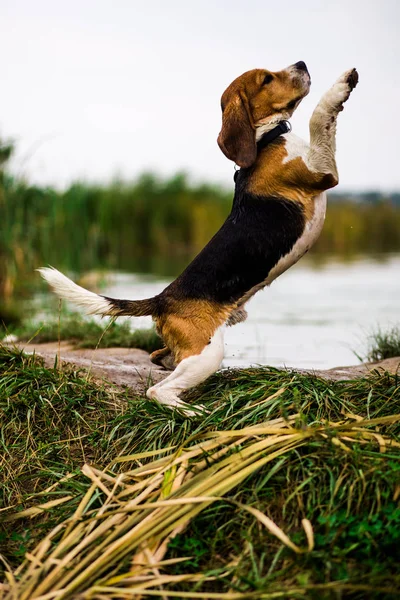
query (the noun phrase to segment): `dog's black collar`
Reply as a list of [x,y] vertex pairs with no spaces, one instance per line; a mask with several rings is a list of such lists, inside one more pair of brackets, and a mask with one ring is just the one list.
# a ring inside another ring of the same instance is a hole
[[[257,143],[257,151],[264,148],[280,136],[291,131],[291,126],[289,122],[285,120],[279,122],[277,126],[271,130],[263,134],[259,141]],[[234,181],[236,182],[240,169],[236,169],[234,175]]]
[[281,135],[287,133],[291,130],[291,126],[289,122],[285,120],[279,122],[277,126],[271,130],[263,134],[259,141],[257,143],[257,149],[261,149],[265,147]]

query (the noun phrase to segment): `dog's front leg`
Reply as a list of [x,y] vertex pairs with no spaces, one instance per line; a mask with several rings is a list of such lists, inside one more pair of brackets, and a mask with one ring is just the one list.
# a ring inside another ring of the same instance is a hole
[[332,187],[338,184],[338,173],[335,159],[336,143],[336,126],[338,113],[343,110],[343,105],[349,97],[351,92],[357,84],[358,80],[358,74],[355,68],[345,72],[336,82],[328,92],[324,94],[312,115],[310,122],[310,147],[308,157],[308,163],[310,170],[316,173],[327,176],[331,176],[331,184],[327,187]]

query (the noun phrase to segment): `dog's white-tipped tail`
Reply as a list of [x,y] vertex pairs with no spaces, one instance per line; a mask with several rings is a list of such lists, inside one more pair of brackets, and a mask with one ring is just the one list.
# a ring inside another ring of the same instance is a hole
[[52,289],[60,298],[65,299],[82,307],[89,314],[96,314],[104,316],[136,316],[151,315],[154,309],[154,299],[140,300],[135,301],[114,299],[105,297],[89,291],[75,283],[56,269],[44,267],[37,270],[48,283]]
[[39,268],[38,271],[41,275],[49,284],[54,292],[61,298],[72,302],[85,309],[88,314],[110,315],[112,307],[109,302],[105,298],[87,290],[76,284],[70,279],[54,268]]

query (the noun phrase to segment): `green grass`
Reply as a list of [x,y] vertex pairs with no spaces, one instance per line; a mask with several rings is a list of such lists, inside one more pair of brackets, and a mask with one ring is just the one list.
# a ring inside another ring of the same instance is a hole
[[367,360],[374,362],[389,358],[400,356],[400,327],[394,327],[386,331],[383,331],[379,329],[369,336],[368,347]]
[[[93,483],[79,471],[85,461],[113,475],[137,467],[139,462],[128,458],[133,453],[152,451],[173,445],[190,445],[213,431],[236,430],[279,418],[288,419],[294,415],[296,429],[300,432],[322,427],[321,432],[254,472],[222,499],[208,506],[193,519],[187,528],[170,542],[166,558],[189,557],[186,561],[164,567],[164,572],[171,575],[196,571],[217,577],[211,582],[204,580],[194,584],[179,583],[172,587],[178,595],[187,592],[217,593],[238,592],[249,598],[269,597],[267,593],[279,593],[281,598],[394,598],[400,588],[400,449],[387,443],[383,453],[378,443],[385,435],[387,440],[400,442],[400,419],[383,419],[391,415],[399,415],[400,381],[397,376],[375,372],[368,378],[346,382],[330,382],[306,375],[265,368],[226,371],[215,375],[185,397],[189,402],[204,403],[210,412],[204,417],[188,420],[125,390],[100,385],[72,368],[47,369],[39,359],[8,348],[0,348],[0,386],[1,502],[5,510],[0,513],[2,517],[47,502],[64,499],[62,503],[34,516],[1,523],[2,555],[12,568],[17,567],[26,551],[30,551],[49,530],[72,514]],[[257,508],[272,518],[294,542],[303,547],[305,538],[301,520],[306,517],[313,526],[315,546],[311,552],[296,554],[272,535],[247,511],[238,504]],[[354,422],[354,415],[367,420],[382,419],[382,425],[370,424],[371,440],[362,444],[362,435],[339,442],[337,423]],[[104,500],[99,489],[91,498],[90,510],[97,510]],[[115,575],[129,569],[129,559],[109,567]],[[111,463],[122,456],[128,456],[124,462]],[[239,447],[237,461],[242,461]]]
[[120,322],[106,320],[101,323],[95,320],[83,316],[78,313],[70,313],[62,312],[59,319],[50,317],[44,321],[26,321],[20,326],[8,328],[8,332],[16,335],[19,340],[26,341],[31,340],[37,343],[51,342],[61,340],[71,341],[81,348],[102,348],[115,347],[138,348],[150,352],[162,347],[162,342],[154,328],[134,330],[132,331],[128,320]]

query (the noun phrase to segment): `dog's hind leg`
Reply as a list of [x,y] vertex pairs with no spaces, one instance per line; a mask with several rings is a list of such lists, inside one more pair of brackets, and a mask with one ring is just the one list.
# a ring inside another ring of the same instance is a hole
[[343,74],[335,83],[330,90],[324,94],[313,113],[310,122],[310,146],[308,156],[308,165],[311,171],[330,176],[332,177],[332,183],[326,187],[332,187],[338,183],[338,174],[335,157],[336,147],[336,131],[337,117],[358,81],[358,74],[355,69],[351,69]]
[[174,372],[161,382],[148,389],[147,393],[147,397],[155,400],[162,404],[172,408],[176,408],[187,416],[193,416],[203,409],[199,407],[193,407],[182,401],[179,396],[182,392],[195,386],[202,382],[216,371],[217,371],[222,361],[224,353],[223,328],[219,327],[213,335],[209,343],[198,354],[186,355],[179,363]]
[[173,355],[171,351],[168,347],[164,347],[154,351],[150,355],[150,359],[152,363],[163,367],[164,369],[172,371],[175,367],[174,359]]

